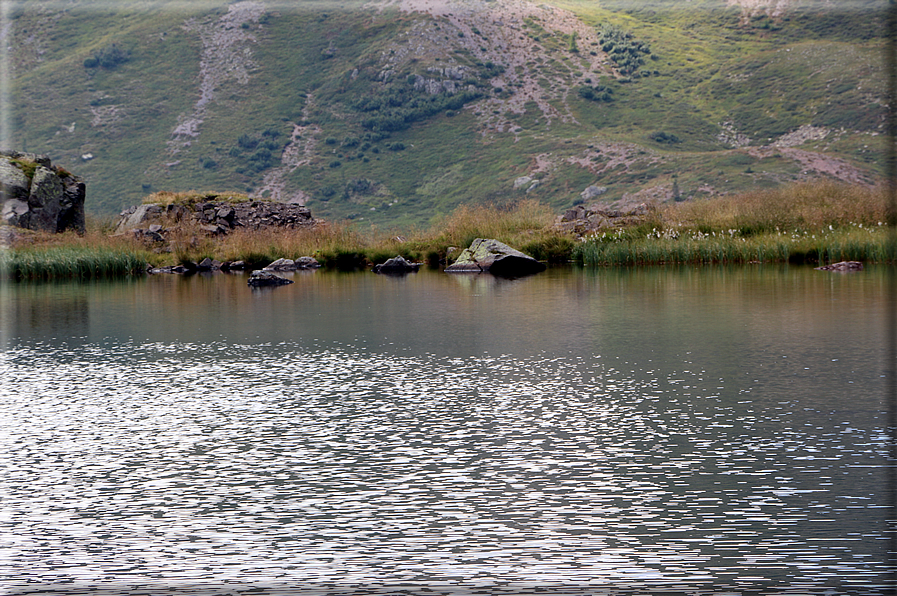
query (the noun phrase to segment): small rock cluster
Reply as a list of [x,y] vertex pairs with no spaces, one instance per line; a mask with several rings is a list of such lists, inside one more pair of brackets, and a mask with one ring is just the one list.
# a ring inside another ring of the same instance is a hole
[[[190,273],[216,271],[243,271],[247,265],[242,261],[220,261],[205,257],[200,263],[191,262],[177,265],[158,268],[149,268],[148,272],[152,274],[167,273]],[[302,269],[316,269],[321,266],[315,258],[307,256],[295,260],[280,258],[260,270],[271,273],[278,271],[294,271]]]
[[5,151],[0,153],[0,223],[32,230],[54,233],[72,230],[82,234],[85,230],[84,204],[85,200],[85,185],[82,179],[53,164],[48,156],[14,151]]
[[646,220],[652,209],[644,202],[631,208],[624,210],[614,209],[606,206],[592,205],[588,206],[578,205],[566,211],[563,215],[558,217],[553,227],[556,230],[574,234],[581,237],[603,229],[610,229],[627,226],[636,225]]
[[314,226],[317,222],[312,217],[309,209],[303,205],[265,201],[249,201],[234,203],[223,201],[205,201],[193,205],[171,204],[166,205],[150,203],[132,207],[122,212],[115,233],[131,233],[156,242],[164,240],[165,230],[160,222],[178,222],[191,221],[201,230],[211,235],[224,235],[237,228],[252,230],[283,228],[293,229]]
[[304,269],[316,269],[321,266],[315,258],[306,256],[295,260],[282,258],[277,260],[260,270],[254,270],[251,274],[247,282],[250,287],[275,286],[286,285],[294,283],[293,280],[284,278],[276,274],[277,271],[294,271]]
[[189,273],[218,271],[239,271],[245,269],[245,263],[242,261],[227,261],[223,262],[206,257],[200,263],[190,262],[172,266],[168,266],[157,268],[151,267],[146,270],[149,274],[171,273],[184,274]]
[[864,269],[862,262],[854,261],[844,261],[816,268],[817,270],[834,271],[859,271]]

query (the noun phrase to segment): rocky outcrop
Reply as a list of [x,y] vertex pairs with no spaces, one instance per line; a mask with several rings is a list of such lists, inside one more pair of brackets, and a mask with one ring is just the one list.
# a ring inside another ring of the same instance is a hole
[[376,273],[391,275],[401,275],[418,271],[420,267],[420,263],[413,263],[406,260],[401,256],[397,256],[387,260],[384,263],[375,265],[371,270]]
[[251,273],[247,283],[251,287],[275,286],[286,285],[294,283],[293,281],[279,276],[270,271],[264,270],[256,270]]
[[454,263],[445,269],[446,272],[488,272],[499,277],[518,277],[533,274],[545,270],[546,266],[533,258],[496,240],[477,238],[459,256]]
[[645,221],[651,213],[651,209],[645,202],[625,210],[614,209],[608,206],[590,205],[591,206],[579,205],[568,210],[556,220],[553,229],[558,231],[572,233],[581,237],[602,230],[637,225]]
[[863,266],[862,262],[852,261],[844,261],[824,266],[817,267],[816,270],[835,271],[858,271],[863,270]]
[[[131,231],[148,231],[152,224],[161,226],[178,222],[191,222],[207,233],[213,235],[223,235],[235,229],[245,229],[252,230],[282,228],[294,229],[314,226],[317,222],[312,217],[309,208],[298,204],[261,201],[230,202],[217,195],[209,195],[209,200],[197,202],[193,204],[144,204],[132,207],[122,212],[115,233],[123,233]],[[165,228],[161,228],[157,233],[164,237]]]
[[83,180],[60,167],[54,166],[48,156],[13,151],[0,153],[0,223],[33,230],[55,233],[72,230],[82,234],[85,230],[85,217],[84,213],[85,187]]

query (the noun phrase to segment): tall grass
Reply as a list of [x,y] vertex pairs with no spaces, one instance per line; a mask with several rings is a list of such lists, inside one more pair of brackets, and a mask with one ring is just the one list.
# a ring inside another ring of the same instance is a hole
[[593,234],[575,248],[573,258],[584,265],[630,265],[676,263],[737,263],[760,262],[823,263],[851,260],[886,263],[895,261],[894,230],[885,224],[889,215],[886,190],[824,182],[798,184],[780,189],[752,192],[734,196],[660,206],[646,223],[624,230]]
[[147,261],[144,256],[136,253],[101,248],[97,249],[84,247],[58,246],[17,250],[0,250],[0,274],[5,279],[18,281],[31,280],[74,279],[93,279],[119,277],[141,273],[145,270]]

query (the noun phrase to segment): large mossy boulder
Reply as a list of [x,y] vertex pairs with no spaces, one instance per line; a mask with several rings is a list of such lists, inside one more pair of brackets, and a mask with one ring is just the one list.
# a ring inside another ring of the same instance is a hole
[[53,165],[48,156],[11,151],[0,153],[0,223],[27,229],[54,233],[72,230],[82,234],[85,230],[84,204],[85,200],[85,185],[83,181],[64,169]]
[[534,274],[545,270],[546,266],[535,259],[497,240],[477,238],[459,256],[454,263],[445,269],[446,272],[457,273],[473,272],[474,273],[487,272],[500,277],[519,277]]

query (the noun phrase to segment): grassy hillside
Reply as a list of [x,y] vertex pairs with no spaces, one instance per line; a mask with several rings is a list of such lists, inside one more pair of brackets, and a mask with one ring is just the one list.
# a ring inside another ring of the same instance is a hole
[[3,31],[11,43],[13,148],[46,153],[88,180],[88,211],[108,216],[158,190],[219,189],[305,201],[316,216],[369,222],[382,227],[425,225],[463,203],[511,204],[525,197],[537,199],[559,211],[577,202],[588,185],[606,188],[600,201],[687,200],[820,177],[870,185],[882,177],[885,91],[883,1],[857,0],[821,9],[813,2],[775,3],[775,11],[720,0],[599,3],[589,0],[552,0],[540,3],[458,0],[424,12],[424,1],[344,2],[200,2],[103,3],[81,0],[64,5],[36,0],[13,9]]

